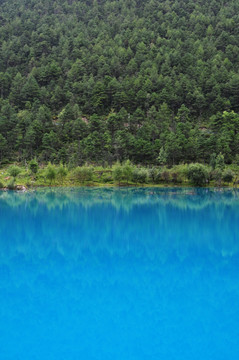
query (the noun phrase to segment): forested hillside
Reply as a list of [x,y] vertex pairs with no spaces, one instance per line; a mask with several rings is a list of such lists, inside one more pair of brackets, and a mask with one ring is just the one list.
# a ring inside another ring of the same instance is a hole
[[86,162],[101,163],[129,159],[136,163],[155,164],[202,161],[209,162],[212,154],[222,153],[227,163],[238,161],[239,151],[239,0],[118,0],[74,0],[0,0],[0,162],[28,160],[36,156],[40,161],[65,162],[77,165]]

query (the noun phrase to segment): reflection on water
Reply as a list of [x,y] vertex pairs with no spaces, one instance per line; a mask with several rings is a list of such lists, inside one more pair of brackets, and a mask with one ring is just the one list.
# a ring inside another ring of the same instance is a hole
[[0,193],[0,239],[2,248],[6,248],[11,252],[19,252],[26,255],[34,251],[42,257],[46,257],[49,251],[59,251],[63,256],[75,258],[87,249],[93,253],[99,250],[111,253],[116,252],[123,255],[135,248],[141,249],[140,255],[152,258],[169,256],[173,253],[183,256],[187,256],[188,252],[195,247],[226,256],[231,256],[238,253],[239,247],[238,229],[239,219],[239,191],[199,189],[157,189],[153,188],[141,189],[137,188],[107,189],[81,188],[80,190],[74,189],[50,189],[27,193],[5,192]]
[[3,359],[156,359],[237,359],[239,355],[239,275],[238,271],[239,249],[239,192],[235,190],[200,189],[114,188],[101,189],[91,188],[74,189],[46,189],[28,193],[0,192],[0,337],[3,341]]

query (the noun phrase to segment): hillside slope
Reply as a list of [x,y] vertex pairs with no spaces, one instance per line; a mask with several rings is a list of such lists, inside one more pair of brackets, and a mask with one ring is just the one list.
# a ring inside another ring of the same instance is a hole
[[0,161],[24,161],[36,156],[42,161],[61,161],[79,164],[89,161],[97,162],[123,160],[128,158],[137,163],[174,163],[196,161],[209,161],[212,152],[224,154],[226,162],[231,163],[239,153],[239,62],[239,4],[237,0],[220,1],[166,0],[122,0],[118,1],[104,0],[59,1],[43,0],[9,0],[0,2]]

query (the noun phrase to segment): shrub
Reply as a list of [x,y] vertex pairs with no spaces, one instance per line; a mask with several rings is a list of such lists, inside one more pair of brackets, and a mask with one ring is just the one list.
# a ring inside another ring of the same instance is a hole
[[123,179],[123,169],[120,163],[117,163],[113,166],[112,170],[112,174],[114,181],[118,183],[119,185],[120,183]]
[[131,160],[127,160],[122,166],[123,178],[127,183],[132,180],[132,176],[134,168],[133,167],[130,161]]
[[29,164],[29,168],[32,174],[37,174],[39,166],[38,165],[38,161],[37,163],[36,159],[34,159],[30,161]]
[[21,168],[15,165],[13,165],[9,167],[8,171],[10,176],[11,176],[15,179],[21,172]]
[[66,177],[67,173],[68,172],[66,167],[62,164],[61,163],[57,170],[57,174],[59,177],[61,181],[62,182],[63,182],[63,178]]
[[101,181],[104,183],[108,183],[112,181],[112,176],[110,174],[106,174],[101,177]]
[[93,168],[87,166],[83,166],[81,167],[77,167],[74,171],[74,175],[78,181],[82,183],[87,182],[89,182],[93,180]]
[[50,181],[50,185],[54,179],[55,181],[56,175],[56,171],[54,166],[49,163],[46,169],[46,178]]
[[152,169],[149,169],[148,174],[150,181],[153,181],[151,182],[156,184],[160,182],[161,178],[161,171],[159,169],[155,168],[151,168]]
[[201,186],[205,185],[208,179],[209,175],[209,173],[207,167],[201,164],[197,163],[189,165],[188,169],[187,174],[188,179],[195,185],[197,186]]
[[210,177],[213,181],[214,179],[219,187],[221,185],[222,177],[222,170],[218,168],[214,170],[210,173]]
[[239,154],[236,154],[234,161],[234,164],[238,166],[239,166]]
[[172,178],[172,181],[175,183],[179,182],[178,181],[178,177],[180,175],[176,172],[172,172],[171,174]]
[[146,183],[148,175],[148,173],[146,169],[142,169],[134,168],[133,172],[132,173],[132,178],[133,182],[138,183],[142,183],[140,184]]
[[217,159],[216,153],[212,153],[210,156],[210,158],[209,165],[213,168],[211,169],[215,169],[216,165],[216,157]]
[[162,165],[166,164],[168,155],[166,151],[165,151],[163,147],[161,147],[158,158],[157,159],[160,165]]
[[134,168],[130,161],[128,160],[122,165],[119,163],[117,163],[113,166],[112,173],[114,181],[115,181],[119,184],[123,181],[127,182],[127,183],[132,180],[132,179]]
[[14,190],[15,188],[15,181],[16,180],[12,179],[8,182],[7,187],[9,190]]
[[0,189],[4,188],[4,184],[0,181]]
[[227,183],[233,182],[232,181],[235,175],[233,171],[231,169],[227,169],[226,171],[225,169],[222,175],[223,181]]
[[224,156],[222,153],[219,153],[216,158],[216,168],[219,168],[220,170],[224,170],[225,167]]
[[163,172],[162,170],[161,176],[162,180],[167,183],[169,180],[170,176],[169,171],[165,170]]

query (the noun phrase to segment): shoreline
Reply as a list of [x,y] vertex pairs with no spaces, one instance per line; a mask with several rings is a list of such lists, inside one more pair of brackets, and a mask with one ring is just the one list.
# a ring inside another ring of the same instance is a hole
[[22,192],[28,192],[33,190],[44,189],[48,189],[71,188],[84,188],[82,187],[91,188],[147,188],[194,188],[192,189],[199,188],[205,188],[212,189],[210,188],[225,189],[231,189],[238,190],[239,188],[237,185],[235,187],[233,184],[223,185],[217,186],[219,185],[211,184],[204,186],[196,186],[191,183],[175,184],[164,183],[160,184],[113,184],[95,183],[91,184],[67,184],[47,185],[49,184],[43,185],[33,185],[29,186],[23,185],[16,185],[15,189],[10,189],[6,187],[0,189],[3,192],[7,191]]

